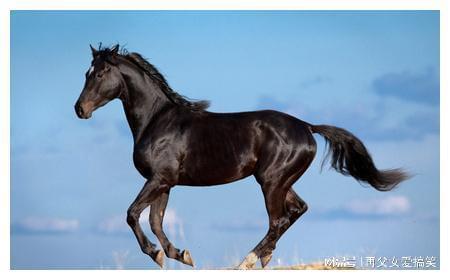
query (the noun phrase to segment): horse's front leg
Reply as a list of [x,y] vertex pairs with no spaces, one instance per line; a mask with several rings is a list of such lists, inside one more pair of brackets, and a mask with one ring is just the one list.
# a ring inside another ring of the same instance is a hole
[[148,255],[161,267],[163,267],[164,257],[164,252],[156,249],[156,245],[149,241],[142,230],[139,223],[139,218],[143,210],[146,208],[154,201],[163,193],[170,189],[170,186],[166,184],[162,184],[159,180],[154,180],[154,179],[146,182],[144,186],[134,201],[130,206],[127,212],[127,222],[133,231],[139,243],[141,249],[144,253]]
[[187,265],[194,266],[193,261],[190,254],[188,250],[183,250],[182,252],[173,245],[168,239],[166,235],[163,230],[162,224],[169,197],[170,189],[160,195],[151,205],[151,209],[149,217],[152,232],[156,235],[162,246],[167,257],[177,260]]

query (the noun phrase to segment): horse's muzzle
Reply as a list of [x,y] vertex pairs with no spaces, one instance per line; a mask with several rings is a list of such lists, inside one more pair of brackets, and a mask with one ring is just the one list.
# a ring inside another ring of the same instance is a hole
[[91,109],[90,111],[85,110],[81,104],[80,101],[77,101],[74,107],[75,109],[75,111],[78,117],[82,119],[87,119],[91,117],[92,113]]

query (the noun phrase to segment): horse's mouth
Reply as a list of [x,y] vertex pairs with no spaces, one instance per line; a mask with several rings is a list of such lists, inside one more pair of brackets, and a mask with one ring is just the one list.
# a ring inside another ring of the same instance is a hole
[[77,112],[77,116],[81,119],[87,119],[91,118],[92,114],[93,113],[83,114],[78,114]]

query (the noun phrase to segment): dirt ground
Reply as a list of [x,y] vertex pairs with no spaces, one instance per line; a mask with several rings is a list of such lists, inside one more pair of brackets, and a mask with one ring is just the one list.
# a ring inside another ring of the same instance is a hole
[[356,268],[342,267],[338,267],[326,266],[322,263],[312,263],[310,264],[302,264],[290,266],[281,266],[279,267],[275,266],[271,267],[267,267],[266,269],[275,270],[352,270]]

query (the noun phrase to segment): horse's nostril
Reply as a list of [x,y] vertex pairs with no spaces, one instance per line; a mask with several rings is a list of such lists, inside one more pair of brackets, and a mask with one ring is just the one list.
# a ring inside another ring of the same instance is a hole
[[82,107],[78,101],[75,105],[75,110],[78,117],[82,118],[84,116],[84,112]]

